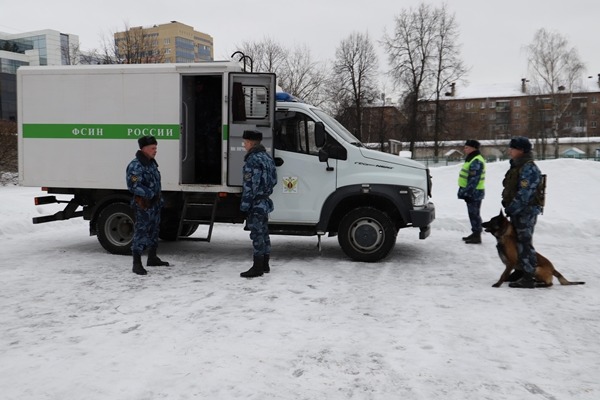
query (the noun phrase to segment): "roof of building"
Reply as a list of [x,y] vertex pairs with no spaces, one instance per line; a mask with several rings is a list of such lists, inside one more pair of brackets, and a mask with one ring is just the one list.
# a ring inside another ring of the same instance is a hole
[[[519,97],[534,94],[533,86],[527,81],[525,81],[525,92],[523,89],[523,81],[507,83],[480,84],[466,84],[456,83],[454,87],[454,95],[449,95],[443,96],[444,100],[450,100],[455,99],[457,100],[472,99],[504,98]],[[574,93],[587,93],[600,92],[600,73],[598,77],[590,76],[575,84]]]

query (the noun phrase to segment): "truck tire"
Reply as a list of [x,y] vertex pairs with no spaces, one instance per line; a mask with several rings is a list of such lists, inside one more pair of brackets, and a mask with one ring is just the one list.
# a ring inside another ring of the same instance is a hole
[[107,206],[100,212],[97,222],[97,236],[100,243],[104,249],[113,254],[127,255],[131,254],[131,246],[134,230],[134,216],[133,211],[129,205],[124,203],[114,203]]
[[344,253],[355,261],[370,262],[376,262],[386,257],[394,246],[396,241],[397,232],[394,223],[386,213],[371,207],[360,207],[349,212],[343,217],[339,225],[338,238],[339,243]]

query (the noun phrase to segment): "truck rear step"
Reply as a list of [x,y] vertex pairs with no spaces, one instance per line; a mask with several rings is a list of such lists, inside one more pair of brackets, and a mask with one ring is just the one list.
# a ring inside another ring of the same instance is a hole
[[[210,242],[218,207],[219,199],[218,193],[205,193],[203,194],[193,193],[184,194],[184,203],[178,231],[178,240],[186,240]],[[203,225],[208,227],[205,237],[189,237],[182,234],[184,227],[192,225]]]

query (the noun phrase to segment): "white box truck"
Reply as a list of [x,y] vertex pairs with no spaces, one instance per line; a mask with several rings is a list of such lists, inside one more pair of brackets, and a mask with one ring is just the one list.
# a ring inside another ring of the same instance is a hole
[[161,240],[191,240],[210,241],[214,224],[245,222],[239,208],[244,150],[241,138],[244,130],[255,129],[263,133],[263,143],[276,160],[278,183],[272,197],[276,209],[270,216],[269,226],[271,234],[315,236],[336,235],[344,252],[354,260],[373,262],[384,258],[394,246],[399,228],[418,228],[421,240],[428,237],[436,209],[431,201],[431,178],[427,168],[415,161],[368,149],[339,123],[321,110],[284,94],[276,94],[276,78],[273,74],[247,73],[233,60],[187,64],[103,65],[20,67],[17,74],[19,141],[19,181],[22,186],[41,186],[49,195],[35,198],[36,204],[65,203],[65,209],[55,214],[32,218],[34,224],[80,217],[89,220],[90,235],[95,235],[106,250],[116,254],[129,254],[133,227],[129,193],[126,188],[125,169],[137,150],[137,139],[142,135],[154,135],[159,143],[158,160],[165,202],[160,229]]

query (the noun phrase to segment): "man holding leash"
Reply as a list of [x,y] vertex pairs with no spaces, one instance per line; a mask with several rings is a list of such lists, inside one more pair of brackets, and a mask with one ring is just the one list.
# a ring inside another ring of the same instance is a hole
[[509,217],[517,235],[517,248],[519,263],[524,275],[518,280],[508,285],[514,288],[535,288],[534,276],[537,264],[536,252],[532,244],[532,238],[537,218],[541,211],[540,200],[537,195],[537,189],[541,182],[542,178],[541,172],[533,160],[531,143],[527,137],[517,137],[511,139],[509,146],[510,168],[507,172],[503,181],[502,203],[505,213]]
[[484,186],[486,165],[483,157],[479,151],[480,143],[476,140],[471,139],[466,141],[464,146],[464,150],[466,157],[460,172],[458,182],[459,187],[458,194],[458,198],[465,200],[466,203],[472,231],[471,235],[462,238],[468,244],[481,244],[482,220],[480,214],[481,205],[485,194]]

